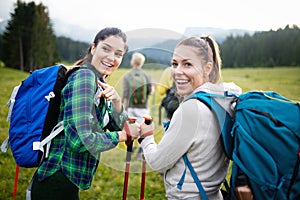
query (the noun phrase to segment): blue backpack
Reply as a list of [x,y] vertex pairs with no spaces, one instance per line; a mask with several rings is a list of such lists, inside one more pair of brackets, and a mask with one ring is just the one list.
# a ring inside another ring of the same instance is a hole
[[[222,96],[200,92],[194,94],[187,99],[198,99],[209,107],[216,114],[221,130],[221,137],[223,141],[224,150],[228,158],[232,160],[232,172],[230,182],[230,188],[226,183],[229,194],[228,199],[237,199],[235,189],[242,181],[251,188],[254,199],[258,200],[265,199],[278,199],[289,200],[300,199],[300,106],[299,102],[292,101],[274,92],[268,92],[252,91],[243,94],[238,97],[233,97],[226,94]],[[208,199],[198,178],[193,168],[186,155],[184,155],[183,160],[188,167],[196,183],[201,195],[202,199]],[[232,98],[234,107],[234,115],[232,116],[227,112],[217,103],[216,98]]]
[[58,123],[58,119],[60,111],[61,97],[61,91],[66,84],[68,78],[71,73],[80,67],[75,67],[69,71],[65,66],[60,65],[53,66],[37,70],[32,73],[23,81],[21,85],[15,87],[9,100],[8,105],[10,108],[8,116],[8,121],[10,121],[9,136],[3,143],[1,148],[5,153],[10,145],[10,147],[15,160],[18,166],[30,168],[39,166],[44,157],[48,157],[47,153],[50,147],[51,140],[63,130],[63,126],[62,122]]

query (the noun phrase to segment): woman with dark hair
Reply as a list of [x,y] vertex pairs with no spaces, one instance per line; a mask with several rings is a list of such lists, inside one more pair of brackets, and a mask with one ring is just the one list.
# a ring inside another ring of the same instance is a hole
[[[126,36],[119,28],[105,28],[97,34],[86,55],[83,59],[76,61],[75,65],[79,65],[80,69],[76,70],[69,76],[66,86],[62,89],[59,121],[63,121],[64,127],[64,131],[54,138],[51,145],[48,158],[44,160],[38,168],[37,172],[33,179],[31,198],[39,200],[52,199],[79,199],[78,190],[90,189],[93,177],[98,165],[100,156],[100,152],[106,151],[116,147],[118,143],[126,141],[128,132],[130,132],[130,136],[138,135],[140,130],[139,125],[135,124],[130,124],[125,120],[129,117],[123,110],[120,96],[113,87],[105,83],[104,79],[116,70],[121,63],[124,55],[128,50],[126,42]],[[124,125],[128,126],[126,134]]]

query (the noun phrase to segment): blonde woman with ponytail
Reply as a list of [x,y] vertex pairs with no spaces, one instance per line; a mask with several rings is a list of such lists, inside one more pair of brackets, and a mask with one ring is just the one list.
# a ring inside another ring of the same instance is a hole
[[[217,119],[212,111],[203,103],[195,99],[190,99],[183,102],[174,113],[167,130],[159,143],[156,143],[153,137],[154,126],[141,125],[141,139],[139,139],[147,162],[152,169],[164,173],[164,179],[167,199],[201,199],[201,196],[193,178],[183,159],[183,155],[186,154],[198,177],[208,198],[215,200],[223,199],[220,189],[227,173],[229,161],[224,154],[220,137],[220,130]],[[225,90],[237,94],[241,93],[241,89],[233,83],[227,84],[221,82],[221,62],[218,45],[210,35],[203,37],[190,37],[178,43],[174,50],[172,61],[172,76],[176,85],[178,93],[186,99],[195,92],[202,91],[215,94],[224,94]],[[230,109],[230,102],[220,102],[225,109]],[[182,185],[178,184],[183,177],[184,182]]]

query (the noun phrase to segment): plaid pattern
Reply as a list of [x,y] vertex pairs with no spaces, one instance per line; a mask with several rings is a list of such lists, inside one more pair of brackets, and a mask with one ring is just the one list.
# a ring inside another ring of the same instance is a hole
[[[96,89],[95,75],[100,78],[100,74],[91,66],[86,66],[90,69],[80,69],[76,71],[69,77],[67,85],[62,89],[62,96],[61,111],[59,121],[64,120],[64,133],[59,134],[52,142],[48,159],[44,161],[38,169],[38,179],[42,180],[52,175],[57,171],[61,170],[66,177],[80,189],[83,190],[90,188],[93,177],[98,165],[100,157],[100,152],[114,148],[118,143],[118,135],[117,131],[123,129],[123,123],[127,117],[126,112],[119,113],[103,98],[100,99],[99,105],[95,107],[94,101],[94,97]],[[104,118],[108,113],[109,119],[108,123],[105,127]],[[98,120],[94,120],[96,116]],[[108,130],[113,131],[108,133]]]

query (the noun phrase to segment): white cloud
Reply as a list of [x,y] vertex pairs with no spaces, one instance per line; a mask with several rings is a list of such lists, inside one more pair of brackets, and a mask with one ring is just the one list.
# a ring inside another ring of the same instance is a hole
[[[172,30],[182,34],[186,27],[212,27],[228,29],[234,28],[256,30],[264,30],[277,29],[288,24],[299,24],[300,18],[298,7],[298,0],[281,0],[277,1],[271,0],[253,0],[249,1],[233,0],[204,0],[184,0],[153,0],[149,1],[133,0],[118,0],[110,1],[88,0],[74,0],[70,1],[58,0],[35,0],[36,3],[42,3],[49,8],[49,14],[52,19],[59,19],[64,22],[81,26],[85,28],[94,29],[100,29],[107,26],[116,26],[126,31],[144,28],[159,28]],[[11,6],[17,0],[1,0],[1,6],[10,2]],[[1,13],[0,18],[4,18]],[[24,0],[28,2],[33,0]]]

